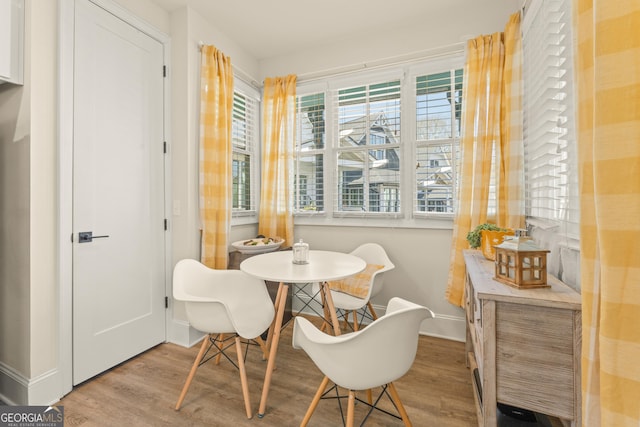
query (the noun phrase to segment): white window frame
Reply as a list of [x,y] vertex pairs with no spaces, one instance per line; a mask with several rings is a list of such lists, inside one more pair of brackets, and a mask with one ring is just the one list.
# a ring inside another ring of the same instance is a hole
[[[452,221],[455,216],[458,203],[457,202],[459,171],[458,162],[460,160],[457,156],[459,153],[463,128],[459,135],[454,135],[450,138],[418,141],[417,131],[417,121],[412,119],[411,143],[413,147],[412,152],[412,166],[413,180],[411,186],[413,191],[411,199],[413,216],[417,218],[448,220]],[[417,148],[432,145],[439,145],[451,143],[452,149],[452,158],[451,162],[452,172],[453,212],[424,212],[416,210],[417,198],[417,178],[415,174],[415,166],[418,162],[417,153]],[[416,79],[423,76],[449,71],[455,73],[455,70],[464,69],[464,59],[463,55],[453,57],[445,58],[439,61],[434,61],[419,67],[415,67],[410,75],[411,85],[411,104],[413,108],[411,118],[415,119],[417,114],[416,110],[417,106]],[[455,109],[451,110],[451,126],[454,127],[455,123]],[[463,73],[463,89],[466,80]]]
[[[415,83],[418,76],[456,69],[464,67],[464,52],[458,51],[406,64],[385,67],[377,70],[366,70],[309,82],[300,81],[297,87],[297,96],[307,95],[320,92],[325,94],[325,119],[324,178],[324,212],[295,212],[294,216],[296,225],[318,225],[448,229],[453,228],[453,214],[423,213],[416,215],[414,211],[414,202],[416,177],[415,173],[416,155],[415,149],[416,131],[416,94]],[[401,204],[400,213],[362,213],[343,215],[334,213],[334,205],[336,198],[337,153],[334,146],[337,119],[334,117],[336,109],[332,107],[332,91],[346,87],[377,83],[399,79],[401,83],[401,131],[400,154],[400,196]]]
[[[235,77],[234,82],[234,93],[239,93],[245,97],[255,101],[251,113],[253,115],[254,129],[251,140],[246,142],[252,146],[247,150],[250,156],[250,177],[251,181],[250,188],[250,202],[251,208],[247,210],[232,210],[231,226],[235,225],[252,224],[256,222],[258,217],[260,192],[260,161],[261,155],[260,146],[261,124],[260,108],[261,104],[260,99],[260,92],[254,87]],[[233,152],[243,153],[243,151],[238,151],[234,147]]]
[[[297,139],[301,133],[301,129],[296,128],[296,139],[294,151],[294,180],[292,187],[291,199],[294,203],[293,210],[295,216],[311,216],[324,215],[326,210],[327,202],[325,194],[327,186],[326,164],[327,158],[327,142],[328,144],[327,129],[328,117],[326,109],[327,96],[326,85],[307,85],[306,90],[299,91],[298,87],[296,95],[297,101],[302,97],[312,95],[321,94],[324,96],[325,104],[325,138],[323,148],[315,148],[305,151],[300,151]],[[315,155],[323,155],[323,168],[322,172],[323,178],[322,189],[323,207],[322,211],[298,209],[298,200],[295,199],[296,190],[299,190],[299,183],[295,181],[295,177],[299,175],[299,156],[312,156]],[[300,126],[299,120],[295,126]]]

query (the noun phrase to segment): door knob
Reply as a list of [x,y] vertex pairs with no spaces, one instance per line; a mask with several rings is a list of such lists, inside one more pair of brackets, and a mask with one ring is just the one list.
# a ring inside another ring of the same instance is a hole
[[87,232],[79,232],[79,243],[85,243],[92,242],[93,239],[102,238],[106,238],[110,237],[108,235],[94,236],[93,236],[91,231]]

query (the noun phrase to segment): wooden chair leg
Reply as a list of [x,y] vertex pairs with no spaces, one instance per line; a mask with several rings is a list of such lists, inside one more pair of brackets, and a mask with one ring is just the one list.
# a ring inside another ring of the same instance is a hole
[[412,427],[412,424],[398,394],[394,384],[389,382],[388,387],[390,395],[398,410],[405,426],[408,427]]
[[367,306],[372,316],[373,320],[379,319],[378,318],[378,317],[373,307],[373,306],[370,301],[368,303],[367,301]]
[[182,390],[177,403],[174,410],[179,410],[181,406],[199,365],[203,358],[208,346],[209,342],[209,334],[203,340],[201,347],[197,356],[192,366]]
[[329,381],[329,377],[325,376],[316,392],[312,401],[299,427],[305,427],[308,423],[320,400],[326,388]]
[[269,351],[263,339],[259,336],[254,339],[258,344],[262,351],[263,355],[263,360],[267,360]]
[[235,338],[236,348],[238,363],[240,374],[241,383],[247,418],[252,419],[252,413],[247,379],[245,366],[240,337],[236,336]]
[[346,427],[353,427],[354,425],[354,417],[355,397],[355,393],[353,390],[349,390],[348,399],[347,418]]
[[357,314],[357,310],[353,310],[352,312],[353,320],[354,331],[358,331],[359,329]]

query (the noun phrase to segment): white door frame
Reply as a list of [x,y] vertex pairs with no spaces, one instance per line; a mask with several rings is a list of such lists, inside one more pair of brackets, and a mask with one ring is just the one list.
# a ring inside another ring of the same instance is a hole
[[[58,242],[59,322],[59,365],[61,397],[73,389],[73,329],[72,312],[73,290],[72,286],[73,268],[72,245],[71,238],[73,231],[73,120],[74,116],[73,101],[74,81],[73,77],[74,61],[74,17],[76,0],[60,0],[59,7],[59,148],[58,166],[59,210],[58,221],[59,237]],[[104,9],[148,35],[162,44],[164,53],[164,64],[170,63],[170,37],[136,16],[112,0],[88,0]],[[167,296],[171,295],[172,256],[171,251],[171,223],[165,237],[165,292]],[[164,217],[169,219],[171,194],[171,165],[168,147],[164,160],[164,192],[165,198]],[[170,85],[168,76],[164,80],[164,139],[170,148]],[[170,321],[172,310],[165,310],[165,330]]]

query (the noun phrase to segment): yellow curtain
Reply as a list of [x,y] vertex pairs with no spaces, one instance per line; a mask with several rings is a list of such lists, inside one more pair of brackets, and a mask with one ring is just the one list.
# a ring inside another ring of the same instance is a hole
[[261,194],[258,233],[268,237],[282,237],[285,241],[283,246],[291,246],[293,242],[293,222],[290,183],[293,179],[292,172],[292,164],[295,140],[296,75],[289,75],[285,77],[269,78],[265,79],[263,94],[263,121],[262,174]]
[[640,423],[640,291],[640,2],[636,0],[574,0],[574,14],[577,32],[576,70],[578,94],[578,149],[580,170],[582,335],[582,406],[584,426],[638,427]]
[[228,262],[228,241],[231,213],[231,181],[232,145],[231,138],[233,95],[233,76],[230,59],[213,46],[203,46],[201,52],[201,93],[200,136],[200,217],[202,230],[201,261],[211,268],[226,269]]
[[[480,224],[500,219],[499,226],[520,228],[524,222],[522,183],[523,170],[521,112],[521,60],[520,21],[518,12],[510,18],[504,33],[481,36],[467,42],[467,58],[464,71],[465,85],[464,84],[460,174],[457,212],[455,217],[446,297],[449,302],[459,306],[463,306],[463,296],[465,269],[462,251],[469,247],[465,237],[471,229]],[[498,199],[496,216],[490,216],[488,210],[490,182],[493,169],[495,176]]]

